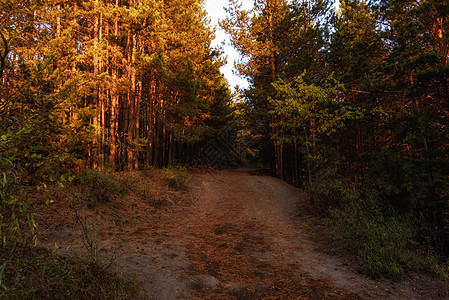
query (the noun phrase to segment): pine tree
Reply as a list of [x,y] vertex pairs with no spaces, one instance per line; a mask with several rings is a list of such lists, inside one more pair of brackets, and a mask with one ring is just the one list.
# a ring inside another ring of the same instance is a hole
[[[24,127],[13,120],[20,119],[37,131],[41,126],[48,126],[39,136],[51,140],[48,144],[54,147],[43,153],[37,152],[32,154],[45,154],[45,158],[77,168],[88,166],[99,168],[135,169],[143,165],[166,165],[176,161],[185,161],[194,156],[193,151],[186,157],[184,149],[191,148],[211,134],[213,125],[207,125],[208,120],[216,118],[209,111],[213,105],[228,105],[228,99],[222,89],[228,89],[218,68],[222,65],[219,52],[210,47],[213,34],[209,28],[200,1],[164,1],[160,0],[130,1],[75,0],[62,3],[49,0],[35,5],[31,2],[21,3],[13,1],[2,3],[2,12],[5,17],[1,30],[1,43],[2,115],[12,122],[2,124],[2,132],[10,129],[12,123],[17,124],[17,131]],[[23,143],[17,139],[14,143]]]

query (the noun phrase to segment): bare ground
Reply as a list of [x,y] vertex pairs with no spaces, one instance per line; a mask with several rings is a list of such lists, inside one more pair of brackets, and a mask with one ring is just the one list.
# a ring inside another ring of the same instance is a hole
[[[136,297],[140,299],[356,299],[388,298],[393,299],[441,299],[449,297],[448,289],[437,279],[424,274],[408,274],[401,282],[375,281],[362,275],[358,266],[351,258],[326,254],[327,245],[312,239],[310,234],[314,229],[313,221],[308,217],[301,217],[296,203],[305,197],[302,191],[274,178],[266,176],[255,176],[240,172],[192,170],[192,189],[186,192],[165,190],[174,205],[164,210],[154,210],[150,205],[129,197],[106,204],[85,213],[93,229],[93,237],[105,257],[115,257],[114,266],[121,274],[136,276],[142,282],[143,290]],[[68,221],[70,212],[55,206],[59,214],[56,220],[42,219],[43,244],[62,253],[78,252],[81,247],[81,240],[75,224]]]

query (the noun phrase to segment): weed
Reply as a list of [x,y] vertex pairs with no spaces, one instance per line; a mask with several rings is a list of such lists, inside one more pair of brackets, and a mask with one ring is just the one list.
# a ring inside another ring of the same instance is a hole
[[148,179],[140,172],[127,172],[120,179],[123,185],[129,190],[142,199],[151,202],[154,196],[152,192],[151,184]]
[[174,189],[177,190],[188,190],[190,186],[191,182],[191,177],[188,172],[186,168],[181,166],[171,166],[173,167],[169,167],[162,170],[162,175],[165,179],[169,187]]
[[92,234],[93,232],[90,225],[88,224],[86,215],[82,216],[80,214],[78,210],[75,206],[71,206],[75,214],[75,219],[81,230],[81,235],[83,242],[84,247],[87,251],[89,255],[95,262],[99,262],[100,261],[99,252],[100,248],[98,242],[92,238]]
[[0,240],[0,245],[13,251],[17,245],[35,245],[37,242],[37,234],[36,236],[37,224],[33,213],[29,211],[25,199],[19,179],[19,175],[25,171],[7,159],[0,156]]
[[114,200],[118,196],[123,196],[126,191],[126,189],[113,175],[96,170],[87,169],[80,172],[75,178],[73,183],[81,189],[75,197],[87,204],[89,207],[93,207],[97,205],[97,203],[105,203]]
[[4,272],[1,283],[5,288],[0,292],[0,296],[9,299],[129,299],[139,290],[139,285],[135,280],[125,279],[120,275],[106,270],[97,262],[89,258],[83,257],[61,257],[47,250],[39,248],[18,247],[16,253],[6,252],[0,249],[0,258],[3,262]]
[[441,276],[444,272],[444,268],[439,267],[437,258],[432,251],[422,251],[416,239],[416,227],[413,221],[404,216],[396,215],[387,215],[381,212],[379,207],[372,207],[377,204],[362,198],[357,202],[352,202],[341,208],[332,210],[330,216],[331,225],[335,240],[341,247],[352,249],[357,254],[358,260],[364,271],[368,275],[374,278],[384,277],[396,280],[400,279],[405,271],[414,271],[432,270],[437,273],[439,269]]
[[316,180],[310,188],[311,201],[310,208],[315,212],[326,215],[330,224],[332,231],[333,246],[351,250],[357,255],[359,263],[366,274],[374,278],[386,277],[395,280],[400,279],[404,272],[414,270],[418,271],[431,270],[443,277],[449,272],[444,263],[440,264],[438,258],[429,247],[430,243],[422,238],[422,232],[430,232],[431,228],[423,228],[422,221],[414,219],[411,214],[404,213],[396,207],[385,202],[385,193],[367,184],[359,185],[355,183],[350,184],[349,180],[343,176],[339,175],[337,166],[329,164],[318,171]]

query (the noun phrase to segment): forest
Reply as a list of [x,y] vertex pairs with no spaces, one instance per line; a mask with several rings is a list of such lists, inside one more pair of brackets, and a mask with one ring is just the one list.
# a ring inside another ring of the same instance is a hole
[[232,1],[228,11],[229,17],[220,23],[232,37],[232,44],[243,56],[236,66],[239,72],[250,81],[250,88],[244,91],[246,121],[254,141],[259,158],[273,175],[309,190],[310,207],[320,214],[331,215],[334,223],[358,253],[359,260],[369,268],[373,275],[399,276],[403,271],[403,266],[410,262],[404,250],[412,248],[447,254],[449,221],[447,208],[449,187],[448,141],[449,101],[449,3],[438,0],[384,0],[370,2],[349,0],[340,1],[339,9],[335,9],[331,1],[256,1],[254,11],[241,10],[237,1]]
[[230,0],[220,25],[231,37],[231,44],[239,51],[240,59],[235,65],[237,72],[250,83],[248,88],[232,92],[220,69],[226,58],[220,47],[211,47],[214,36],[202,0],[0,0],[0,174],[2,210],[0,222],[3,248],[18,232],[16,218],[23,218],[34,227],[32,213],[26,209],[26,189],[69,181],[85,169],[94,169],[103,172],[129,171],[180,165],[186,166],[231,167],[242,165],[255,167],[307,191],[309,212],[325,218],[339,243],[354,251],[371,276],[398,279],[409,269],[423,269],[426,261],[442,276],[448,278],[449,229],[449,3],[444,0],[340,0],[339,5],[329,0],[255,0],[253,10],[243,10],[238,0]]

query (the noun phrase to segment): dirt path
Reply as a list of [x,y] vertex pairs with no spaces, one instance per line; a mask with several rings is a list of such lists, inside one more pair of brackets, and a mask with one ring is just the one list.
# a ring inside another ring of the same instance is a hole
[[438,299],[448,295],[436,281],[425,276],[409,276],[400,283],[370,280],[361,274],[356,264],[349,260],[325,254],[320,249],[326,249],[325,245],[319,245],[311,241],[309,235],[311,224],[298,216],[297,200],[304,196],[301,191],[275,178],[234,172],[196,172],[192,174],[193,180],[191,193],[192,201],[189,205],[179,205],[176,209],[140,220],[139,226],[122,226],[118,229],[109,229],[108,234],[101,237],[105,252],[118,254],[118,269],[138,276],[143,283],[144,288],[139,299],[335,299],[380,298],[403,299]]

